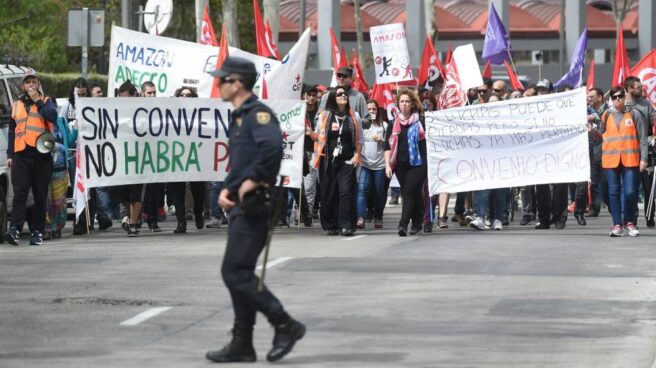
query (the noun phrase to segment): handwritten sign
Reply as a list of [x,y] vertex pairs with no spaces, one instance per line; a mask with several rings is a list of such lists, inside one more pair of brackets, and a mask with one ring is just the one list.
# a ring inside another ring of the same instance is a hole
[[[139,88],[146,80],[154,83],[157,89],[158,96],[165,97],[173,96],[176,89],[183,86],[196,87],[200,97],[209,97],[211,92],[213,77],[206,73],[215,70],[219,48],[130,30],[112,25],[109,59],[108,86],[108,96],[112,98],[114,89],[118,87],[128,79]],[[229,47],[229,55],[246,58],[254,63],[260,75],[264,75],[275,67],[280,65],[280,61],[264,58],[235,48]],[[259,91],[260,78],[256,84],[255,92]]]
[[[191,181],[222,181],[230,170],[228,144],[232,105],[215,99],[177,98],[80,98],[76,105],[79,126],[78,147],[80,151],[81,169],[87,187],[92,187],[142,183]],[[275,111],[280,124],[283,150],[280,174],[286,177],[284,183],[286,187],[299,188],[302,181],[303,151],[306,106],[303,101],[277,100],[266,103]]]
[[393,24],[371,27],[370,34],[376,74],[376,83],[380,84],[400,82],[413,79],[412,68],[409,57],[405,32],[402,22]]
[[431,194],[446,192],[459,192],[550,183],[580,182],[589,180],[590,169],[586,123],[586,95],[584,87],[573,91],[430,112],[426,114],[426,131],[428,156],[429,186]]

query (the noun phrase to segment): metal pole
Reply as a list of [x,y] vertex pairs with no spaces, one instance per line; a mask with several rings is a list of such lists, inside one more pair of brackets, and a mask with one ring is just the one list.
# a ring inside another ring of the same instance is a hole
[[83,41],[82,48],[81,72],[82,78],[86,79],[88,72],[88,60],[89,34],[90,30],[89,23],[89,8],[82,8],[82,16],[84,24],[85,34]]
[[130,0],[122,0],[121,11],[122,18],[121,25],[123,28],[130,29],[129,18],[130,20]]
[[[143,26],[144,20],[143,22],[144,8],[141,4],[139,7],[139,12],[138,10],[139,17],[138,28],[139,32],[143,32]],[[157,16],[154,18],[157,19]]]
[[565,17],[565,0],[560,0],[560,27],[559,36],[560,42],[559,59],[560,75],[563,75],[565,72]]
[[306,17],[305,18],[306,12],[306,1],[304,0],[299,0],[300,11],[299,22],[299,37],[301,36],[304,31],[305,27],[305,23]]

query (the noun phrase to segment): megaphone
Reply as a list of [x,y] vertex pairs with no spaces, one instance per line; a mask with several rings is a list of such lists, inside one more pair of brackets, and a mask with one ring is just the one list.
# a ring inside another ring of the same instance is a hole
[[39,152],[44,154],[49,153],[52,151],[55,145],[55,140],[52,134],[48,132],[47,132],[40,134],[36,142],[36,148]]

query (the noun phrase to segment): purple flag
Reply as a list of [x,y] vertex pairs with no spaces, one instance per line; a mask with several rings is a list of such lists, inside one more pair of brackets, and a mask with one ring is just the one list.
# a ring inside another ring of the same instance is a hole
[[577,88],[581,86],[583,82],[582,74],[585,63],[586,52],[587,48],[587,26],[583,31],[578,40],[573,54],[569,71],[558,81],[554,84],[554,88],[557,88],[561,86],[568,85],[574,88]]
[[510,53],[511,49],[507,32],[494,7],[491,3],[488,20],[482,55],[483,59],[496,65],[503,64],[505,60],[510,60]]

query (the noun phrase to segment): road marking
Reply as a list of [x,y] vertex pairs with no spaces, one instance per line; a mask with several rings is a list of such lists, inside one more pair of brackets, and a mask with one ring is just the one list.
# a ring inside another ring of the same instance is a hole
[[[271,269],[271,268],[281,264],[293,258],[291,257],[280,257],[271,261],[267,262],[267,269]],[[256,267],[256,270],[260,270],[262,269],[262,265],[260,265]]]
[[351,237],[344,238],[341,240],[346,241],[350,241],[363,238],[367,236],[366,234],[362,234],[364,235],[359,235]]
[[120,325],[125,326],[134,326],[139,324],[166,311],[173,308],[171,307],[155,307],[157,308],[152,308],[133,317],[120,323]]

